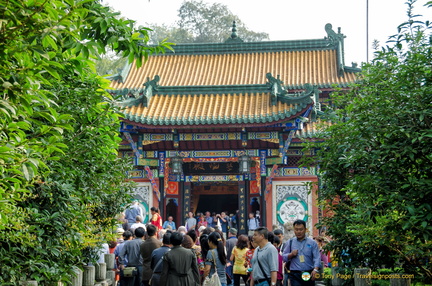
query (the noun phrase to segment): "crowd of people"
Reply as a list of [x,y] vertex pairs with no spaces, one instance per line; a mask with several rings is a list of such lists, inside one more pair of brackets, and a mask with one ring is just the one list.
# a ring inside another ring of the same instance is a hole
[[[149,222],[144,225],[142,221],[142,215],[137,210],[135,221],[129,220],[121,225],[117,230],[119,237],[113,249],[116,258],[117,278],[117,285],[124,286],[144,286],[205,285],[210,277],[217,276],[222,286],[232,285],[239,286],[242,280],[245,285],[270,286],[276,285],[281,286],[315,285],[315,278],[319,276],[319,271],[328,266],[330,257],[322,250],[326,241],[324,237],[311,238],[306,235],[306,222],[298,220],[293,223],[294,237],[288,240],[284,239],[283,231],[279,229],[269,230],[265,227],[260,226],[258,221],[252,213],[249,219],[253,228],[246,233],[240,234],[225,213],[212,216],[209,211],[196,217],[193,213],[189,213],[184,225],[177,227],[170,215],[163,224],[157,208],[152,208]],[[125,275],[126,270],[132,270],[132,275]]]

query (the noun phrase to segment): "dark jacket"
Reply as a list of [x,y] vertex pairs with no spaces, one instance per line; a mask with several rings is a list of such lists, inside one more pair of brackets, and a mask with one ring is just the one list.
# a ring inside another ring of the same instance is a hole
[[164,255],[163,262],[163,269],[161,275],[160,282],[160,286],[200,286],[200,281],[199,274],[196,257],[192,250],[184,248],[181,246],[174,246],[171,250]]
[[140,252],[143,259],[143,266],[142,281],[149,281],[151,277],[153,272],[151,268],[151,257],[153,250],[154,250],[162,246],[162,242],[157,239],[153,237],[151,237],[147,239],[140,245]]

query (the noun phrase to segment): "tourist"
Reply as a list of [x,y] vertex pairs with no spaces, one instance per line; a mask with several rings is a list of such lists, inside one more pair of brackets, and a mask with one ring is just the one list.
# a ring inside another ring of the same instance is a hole
[[143,229],[146,230],[146,227],[144,223],[143,225],[143,217],[139,215],[137,215],[135,219],[135,223],[134,223],[130,226],[130,230],[133,234],[135,230],[135,229],[139,227],[145,228]]
[[224,239],[226,239],[227,232],[228,230],[229,218],[226,214],[225,212],[221,212],[221,214],[217,214],[216,217],[220,224],[221,228],[220,230],[222,231]]
[[160,286],[173,286],[175,285],[194,286],[200,285],[199,271],[197,266],[196,259],[195,255],[188,249],[186,249],[180,245],[183,240],[183,235],[178,232],[174,232],[171,236],[170,241],[173,246],[172,247],[171,251],[165,253],[163,260],[163,267],[160,280]]
[[160,276],[162,272],[163,265],[163,261],[162,259],[165,253],[169,251],[172,246],[170,242],[171,233],[165,233],[162,239],[162,246],[153,250],[151,257],[151,264],[150,266],[153,272],[150,285],[153,286],[159,286],[160,284]]
[[140,251],[143,261],[142,284],[144,286],[150,286],[149,281],[152,276],[151,262],[152,256],[152,252],[156,249],[162,246],[162,242],[157,239],[157,229],[155,225],[150,224],[147,228],[147,233],[148,237],[140,246]]
[[252,273],[251,286],[257,285],[259,286],[276,285],[277,280],[278,262],[278,252],[276,248],[268,240],[268,235],[269,231],[264,227],[258,227],[254,232],[253,241],[257,247],[256,248],[251,262],[252,266]]
[[163,229],[167,229],[168,226],[172,227],[170,229],[174,231],[175,229],[176,231],[176,226],[172,216],[169,216],[167,221],[164,222],[162,227]]
[[208,226],[208,223],[204,215],[201,215],[198,222],[197,227],[199,228],[203,226],[206,227]]
[[197,224],[197,220],[194,217],[194,215],[192,211],[188,212],[188,217],[185,222],[186,231],[190,231],[188,230],[193,229],[195,230]]
[[[311,286],[315,285],[315,277],[321,266],[321,262],[318,244],[313,239],[306,236],[306,222],[302,220],[296,220],[293,224],[295,237],[290,240],[285,247],[283,254],[283,262],[290,262],[288,276],[292,286]],[[304,274],[307,271],[310,275],[310,279],[306,280]]]
[[132,204],[126,209],[125,214],[125,218],[128,222],[128,229],[130,229],[130,226],[136,222],[136,218],[138,215],[142,217],[144,217],[143,211],[139,204],[137,200],[134,200]]
[[213,227],[213,218],[208,210],[207,212],[206,210],[205,214],[205,218],[207,222],[207,226],[209,227]]
[[248,231],[248,235],[252,235],[253,237],[254,233],[255,229],[257,229],[259,226],[259,220],[256,218],[255,217],[253,213],[249,213],[249,217],[247,221]]
[[156,226],[158,231],[162,229],[162,218],[159,213],[159,209],[157,207],[153,207],[149,210],[151,210],[151,220],[150,222],[151,224]]
[[[126,281],[121,285],[126,285],[141,286],[141,277],[143,269],[143,259],[140,253],[140,246],[143,242],[143,238],[145,234],[145,230],[139,226],[135,231],[135,239],[131,240],[125,241],[123,246],[120,252],[119,259],[118,258],[120,273],[121,281]],[[122,276],[122,272],[126,266],[129,267],[136,267],[136,271],[135,276],[129,278]]]
[[278,251],[278,264],[279,262],[277,277],[277,286],[282,286],[283,284],[283,280],[284,276],[283,271],[283,261],[281,251],[280,252],[281,246],[282,244],[280,239],[279,236],[275,235],[274,237],[273,244],[276,248]]
[[247,269],[245,266],[246,258],[246,254],[249,249],[247,248],[248,242],[248,237],[245,235],[240,235],[237,240],[236,246],[234,248],[230,257],[230,261],[234,262],[233,269],[234,286],[240,286],[240,279],[241,277],[247,286],[248,275],[247,274]]
[[204,272],[204,277],[210,276],[215,273],[215,269],[221,283],[221,286],[227,286],[227,282],[225,269],[226,263],[226,257],[224,245],[222,238],[219,233],[215,231],[211,233],[208,237],[208,244],[210,249],[207,253]]
[[236,245],[237,243],[237,229],[233,228],[230,228],[228,232],[228,238],[225,243],[226,252],[229,259],[227,262],[226,272],[228,277],[227,282],[228,285],[231,285],[233,282],[233,261],[231,258],[230,260],[232,251]]

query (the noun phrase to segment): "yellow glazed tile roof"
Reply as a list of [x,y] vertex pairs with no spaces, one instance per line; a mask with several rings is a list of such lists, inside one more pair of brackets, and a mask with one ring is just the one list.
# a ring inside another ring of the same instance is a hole
[[313,50],[311,51],[283,51],[267,53],[262,52],[230,54],[213,54],[183,55],[169,54],[149,57],[148,61],[138,70],[133,62],[124,83],[113,81],[111,87],[115,89],[132,88],[138,89],[143,87],[143,83],[149,78],[160,75],[160,86],[213,86],[232,85],[265,84],[265,75],[270,72],[275,76],[279,74],[286,87],[300,87],[306,83],[329,88],[334,84],[345,86],[349,83],[354,82],[356,78],[356,73],[347,71],[343,77],[338,76],[336,50]]
[[[204,94],[191,96],[179,95],[154,95],[150,100],[148,107],[144,107],[142,104],[125,109],[126,118],[131,121],[147,125],[163,125],[170,126],[181,125],[226,124],[244,126],[251,124],[258,125],[281,120],[288,120],[303,110],[308,106],[308,102],[304,102],[295,104],[288,104],[280,102],[273,106],[269,104],[271,93],[256,93],[252,94]],[[311,98],[309,103],[313,103]]]

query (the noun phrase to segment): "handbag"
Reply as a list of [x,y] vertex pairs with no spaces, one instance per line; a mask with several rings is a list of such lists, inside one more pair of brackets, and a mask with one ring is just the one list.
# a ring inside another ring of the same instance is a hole
[[122,270],[123,273],[123,277],[133,277],[137,275],[137,268],[135,267],[126,267]]
[[217,273],[216,265],[216,261],[215,256],[213,251],[212,250],[213,262],[214,270],[213,276],[212,274],[210,278],[210,275],[206,277],[203,283],[203,286],[221,286],[221,283],[219,277]]

